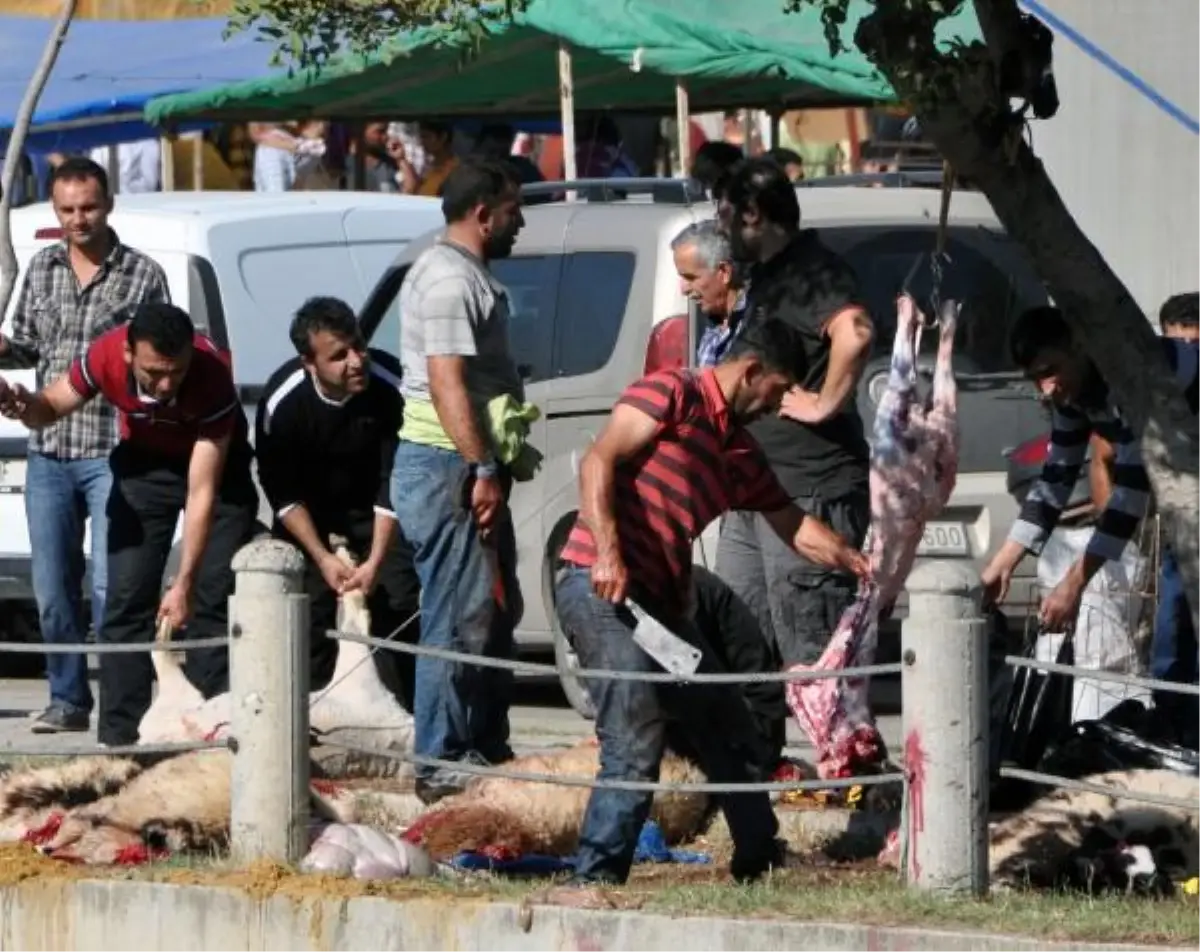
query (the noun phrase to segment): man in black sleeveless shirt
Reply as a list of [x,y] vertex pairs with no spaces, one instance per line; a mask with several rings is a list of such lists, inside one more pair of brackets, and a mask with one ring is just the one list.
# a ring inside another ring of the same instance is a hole
[[[310,596],[312,687],[321,688],[332,678],[338,645],[324,634],[335,627],[338,594],[357,588],[367,592],[374,636],[415,643],[419,633],[419,584],[413,567],[411,548],[401,534],[390,497],[390,475],[403,413],[398,360],[384,352],[366,347],[352,309],[338,298],[314,297],[302,304],[291,325],[291,340],[298,354],[275,371],[257,408],[255,449],[260,483],[274,514],[273,534],[301,549],[306,558],[306,590]],[[382,649],[373,655],[381,681],[411,710],[414,656]],[[359,565],[353,571],[332,554],[330,534],[344,536]]]
[[[770,159],[752,159],[737,165],[726,181],[718,207],[722,229],[729,237],[735,259],[751,263],[745,321],[748,325],[770,318],[780,318],[800,333],[806,366],[795,368],[801,384],[787,395],[780,413],[750,426],[785,490],[801,508],[831,526],[853,546],[862,546],[869,523],[868,467],[869,451],[854,395],[871,348],[874,327],[858,295],[855,275],[847,263],[822,243],[814,229],[801,229],[796,190],[782,169]],[[728,513],[722,526],[716,571],[756,614],[783,667],[817,661],[842,614],[854,598],[858,580],[806,562],[781,543],[759,514],[741,511]]]

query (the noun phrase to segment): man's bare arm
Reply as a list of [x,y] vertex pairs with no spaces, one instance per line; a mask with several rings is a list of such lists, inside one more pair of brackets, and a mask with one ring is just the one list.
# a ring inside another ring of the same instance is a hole
[[15,401],[16,418],[31,429],[42,429],[79,410],[89,400],[76,392],[70,384],[68,377],[64,375],[36,393],[12,391],[10,399]]
[[799,555],[821,566],[862,576],[868,572],[868,561],[861,551],[855,549],[841,536],[819,519],[806,513],[794,504],[776,511],[763,513],[765,519],[775,532]]
[[468,395],[465,379],[465,357],[440,355],[427,357],[427,369],[432,402],[441,424],[463,457],[469,462],[482,462],[490,456],[489,444],[481,431]]
[[201,438],[195,442],[190,458],[187,477],[187,492],[184,511],[181,559],[175,582],[189,590],[193,587],[209,538],[217,492],[231,440],[229,435],[217,440]]
[[823,386],[818,395],[815,422],[820,422],[830,418],[842,409],[854,391],[869,356],[874,333],[873,323],[866,311],[860,308],[842,310],[829,323],[825,329],[831,343],[829,366]]
[[604,429],[580,462],[581,516],[591,531],[599,553],[616,551],[618,540],[614,508],[614,472],[617,463],[632,456],[649,444],[662,425],[645,412],[625,404],[618,404],[614,408]]
[[320,537],[308,509],[304,503],[297,503],[290,506],[278,516],[281,523],[303,548],[313,562],[317,564],[332,554],[327,545],[328,541]]

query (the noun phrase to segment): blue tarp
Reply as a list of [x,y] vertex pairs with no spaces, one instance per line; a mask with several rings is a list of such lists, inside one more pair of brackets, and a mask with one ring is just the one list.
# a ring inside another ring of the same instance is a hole
[[[80,20],[73,22],[38,106],[26,148],[28,152],[80,152],[90,147],[160,135],[163,130],[145,124],[140,117],[147,102],[155,97],[264,77],[279,70],[268,65],[272,49],[251,30],[223,39],[224,17],[157,21],[104,21]],[[20,104],[53,25],[51,18],[0,16],[0,153]],[[94,128],[54,129],[56,123],[124,117],[124,121],[104,122]],[[179,126],[181,132],[206,127],[205,122]]]

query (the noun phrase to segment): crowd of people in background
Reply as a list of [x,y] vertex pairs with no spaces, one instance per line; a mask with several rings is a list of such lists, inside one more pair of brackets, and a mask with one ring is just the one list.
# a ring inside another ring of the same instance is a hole
[[[200,135],[169,139],[149,138],[89,149],[86,154],[109,172],[116,195],[196,188],[197,169],[204,190],[364,190],[436,196],[450,171],[465,157],[499,159],[513,166],[522,184],[565,178],[562,138],[550,123],[510,123],[503,121],[369,121],[358,123],[310,119],[291,122],[217,124]],[[863,139],[850,146],[842,131],[810,130],[803,120],[781,122],[773,148],[758,116],[738,110],[721,114],[704,129],[698,117],[690,120],[688,171],[710,185],[715,170],[745,156],[770,156],[784,168],[792,181],[846,172],[887,170],[924,153],[921,145],[888,110],[868,110]],[[674,120],[597,114],[581,117],[577,126],[576,171],[579,178],[666,176],[679,167]],[[66,157],[65,151],[26,156],[14,189],[14,206],[49,198],[49,172]],[[172,149],[174,182],[163,182],[163,149]]]

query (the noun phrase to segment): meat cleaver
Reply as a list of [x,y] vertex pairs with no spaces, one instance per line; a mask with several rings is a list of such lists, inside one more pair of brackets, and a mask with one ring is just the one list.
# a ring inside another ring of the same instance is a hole
[[631,599],[626,598],[625,605],[638,621],[633,633],[633,639],[644,651],[667,671],[677,675],[691,675],[697,671],[702,657],[701,651],[679,637],[650,615]]

